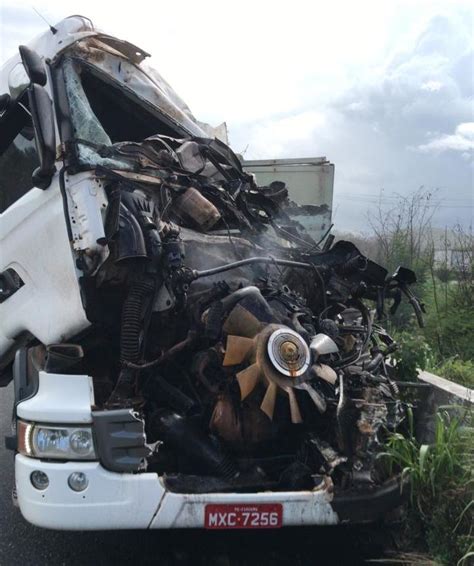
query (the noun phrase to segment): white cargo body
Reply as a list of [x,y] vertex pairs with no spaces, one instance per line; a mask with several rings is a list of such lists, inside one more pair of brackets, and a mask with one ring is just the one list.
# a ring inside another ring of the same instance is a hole
[[307,210],[307,215],[294,217],[304,225],[314,238],[318,240],[322,238],[331,225],[334,181],[334,164],[330,163],[325,157],[310,157],[307,158],[247,160],[243,162],[244,170],[255,174],[258,184],[262,186],[269,185],[274,181],[281,181],[285,183],[289,191],[290,199],[300,205],[310,205]]

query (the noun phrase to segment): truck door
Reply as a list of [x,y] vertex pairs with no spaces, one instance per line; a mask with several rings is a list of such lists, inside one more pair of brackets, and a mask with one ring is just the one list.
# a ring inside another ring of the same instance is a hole
[[[9,208],[33,188],[32,176],[33,172],[39,165],[34,138],[34,132],[31,117],[28,110],[26,92],[24,97],[0,113],[0,234],[7,224]],[[4,268],[2,257],[5,257],[5,249],[1,245],[0,250],[0,305],[20,287],[23,282],[13,267]],[[3,371],[0,371],[0,386],[6,386],[11,379],[10,364],[7,364]]]

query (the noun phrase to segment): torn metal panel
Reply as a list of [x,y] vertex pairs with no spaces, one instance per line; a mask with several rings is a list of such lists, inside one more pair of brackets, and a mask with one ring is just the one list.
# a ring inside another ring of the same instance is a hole
[[[108,36],[96,35],[98,36],[83,39],[75,43],[68,51],[89,64],[92,65],[151,105],[158,109],[183,128],[190,134],[203,136],[211,134],[219,138],[227,138],[225,125],[219,125],[215,132],[211,126],[197,121],[186,104],[159,73],[142,62],[145,54],[129,44],[114,44]],[[116,51],[120,46],[120,52]],[[113,44],[114,48],[110,49]]]
[[73,247],[80,255],[82,262],[83,269],[91,273],[95,272],[107,258],[109,254],[104,228],[104,222],[108,201],[101,181],[87,173],[83,173],[72,177],[65,175],[65,185],[68,202],[68,209],[71,228],[72,242]]
[[99,50],[108,51],[112,54],[118,54],[138,65],[146,58],[150,56],[150,55],[138,47],[130,43],[102,33],[99,33],[91,39],[87,39],[90,44],[96,46]]

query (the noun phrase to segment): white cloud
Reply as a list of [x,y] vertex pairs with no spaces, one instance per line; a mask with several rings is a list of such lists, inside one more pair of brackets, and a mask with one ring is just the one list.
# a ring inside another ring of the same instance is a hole
[[459,125],[456,129],[456,133],[472,141],[474,141],[474,122],[466,122],[468,123],[463,123]]
[[440,81],[432,80],[428,80],[422,84],[420,88],[423,90],[431,92],[435,92],[439,91],[442,87],[443,85]]
[[454,134],[442,135],[425,144],[419,145],[416,149],[425,153],[440,153],[446,151],[451,151],[462,152],[464,160],[470,154],[465,152],[474,151],[474,122],[465,122],[467,123],[462,123],[457,126]]
[[297,147],[305,147],[309,148],[317,132],[329,127],[327,116],[323,113],[315,111],[308,111],[281,118],[266,120],[249,127],[248,131],[249,147],[249,152],[255,157],[267,157],[271,155],[276,158],[281,157],[286,155],[288,146]]
[[[133,4],[120,0],[111,3],[83,0],[36,0],[35,7],[53,24],[71,13],[83,13],[108,33],[130,40],[152,54],[151,62],[186,101],[198,119],[216,124],[227,120],[232,146],[240,152],[248,146],[247,158],[317,156],[325,155],[336,164],[335,201],[338,206],[337,221],[345,228],[361,228],[365,223],[366,204],[357,201],[357,193],[378,194],[381,188],[406,194],[422,185],[440,189],[441,198],[470,196],[473,169],[466,159],[472,145],[463,125],[472,121],[472,9],[470,0],[392,0],[328,1],[244,0],[224,3],[214,0],[149,3],[139,0]],[[31,8],[31,0],[0,0],[0,59],[4,59],[34,35],[46,29],[44,24]],[[439,223],[455,222],[458,211],[469,222],[471,211],[458,208],[442,210],[438,215]],[[352,199],[339,198],[338,194],[354,194]],[[430,149],[411,150],[425,146]]]

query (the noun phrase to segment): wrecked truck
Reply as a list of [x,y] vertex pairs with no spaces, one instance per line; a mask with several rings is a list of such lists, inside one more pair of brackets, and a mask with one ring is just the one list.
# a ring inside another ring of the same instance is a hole
[[276,181],[260,187],[231,149],[209,127],[197,121],[167,83],[144,63],[145,51],[96,30],[88,19],[77,16],[61,21],[7,62],[1,72],[0,360],[2,386],[14,381],[13,433],[5,442],[15,454],[15,498],[24,517],[35,525],[57,529],[186,528],[272,528],[295,525],[325,525],[376,520],[401,504],[400,477],[388,474],[378,459],[387,435],[403,426],[407,409],[390,371],[389,357],[397,345],[380,324],[387,300],[394,309],[405,295],[421,319],[421,306],[409,289],[415,274],[401,267],[394,275],[364,256],[350,241],[336,241],[327,233],[317,242],[300,221],[304,213],[290,200],[286,184]]

